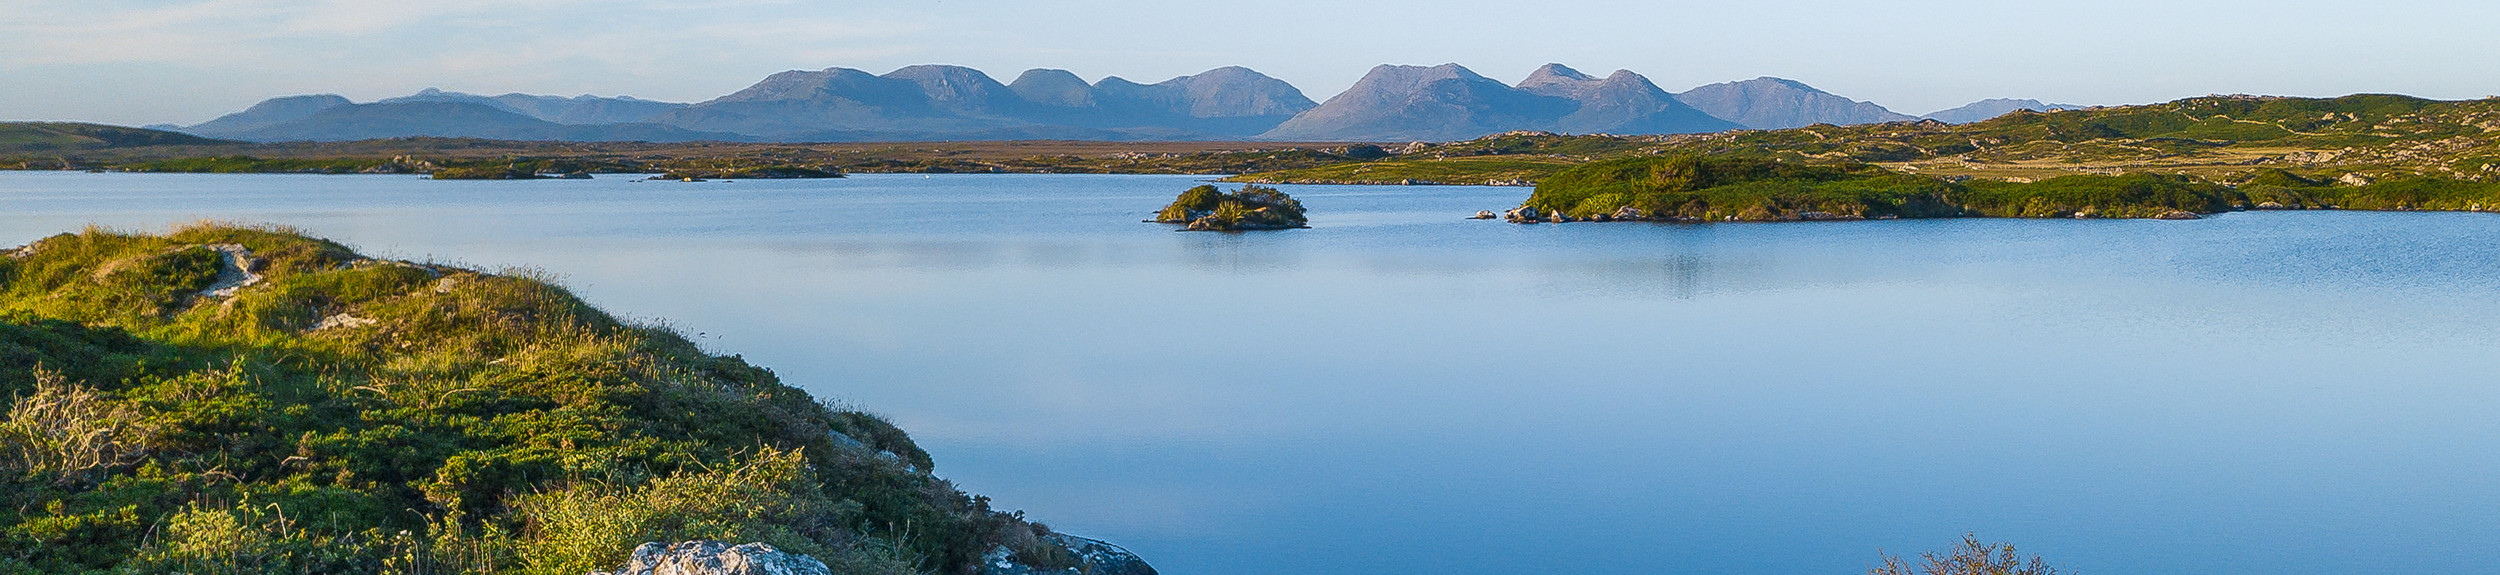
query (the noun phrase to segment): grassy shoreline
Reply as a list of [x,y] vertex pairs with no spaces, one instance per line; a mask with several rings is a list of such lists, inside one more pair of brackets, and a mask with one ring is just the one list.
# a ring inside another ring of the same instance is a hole
[[613,568],[641,542],[701,539],[766,543],[832,563],[838,572],[967,572],[1003,549],[1017,561],[1045,569],[1076,565],[1061,538],[931,474],[934,463],[903,431],[875,415],[816,399],[738,357],[713,355],[665,328],[623,322],[528,272],[495,273],[427,263],[375,259],[282,228],[193,225],[160,235],[91,230],[48,237],[0,256],[0,395],[13,401],[0,422],[0,573],[164,572],[373,573],[479,572],[566,575]]

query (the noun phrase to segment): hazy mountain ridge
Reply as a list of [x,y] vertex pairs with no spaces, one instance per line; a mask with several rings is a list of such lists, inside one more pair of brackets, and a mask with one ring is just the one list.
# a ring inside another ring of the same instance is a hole
[[633,141],[672,142],[713,140],[731,141],[745,139],[737,134],[700,132],[646,122],[584,125],[559,124],[481,103],[449,101],[407,101],[388,103],[354,104],[328,107],[303,118],[225,135],[232,138],[253,141],[341,141],[424,136],[546,141]]
[[736,93],[664,116],[661,122],[691,129],[750,134],[766,138],[849,138],[882,133],[905,139],[986,139],[996,134],[1069,139],[1190,139],[1251,138],[1315,104],[1289,84],[1244,68],[1226,67],[1146,85],[1111,76],[1091,85],[1065,70],[1037,69],[1023,72],[1012,85],[1002,84],[976,69],[925,64],[876,75],[849,68],[782,72]]
[[1826,92],[1797,81],[1766,76],[1751,80],[1705,85],[1677,94],[1677,99],[1709,114],[1754,129],[1784,129],[1818,124],[1853,125],[1916,120],[1917,118],[1891,111],[1873,103],[1853,100]]
[[348,99],[338,95],[322,94],[278,97],[262,101],[244,110],[184,128],[184,132],[211,137],[236,137],[249,132],[305,118],[332,107],[353,105]]
[[1559,64],[1547,64],[1519,84],[1520,89],[1568,97],[1580,102],[1580,107],[1557,121],[1558,132],[1580,134],[1603,133],[1634,135],[1718,132],[1745,127],[1687,105],[1643,76],[1628,70],[1619,70],[1600,80]]
[[611,98],[588,95],[565,97],[511,93],[495,96],[486,96],[428,88],[413,95],[380,100],[375,103],[430,102],[460,102],[481,104],[559,124],[609,124],[643,122],[671,110],[683,108],[688,104],[645,100],[624,96]]
[[1556,63],[1543,66],[1515,86],[1504,85],[1453,63],[1430,67],[1384,65],[1377,68],[1342,94],[1264,135],[1269,140],[1460,140],[1511,131],[1548,131],[1568,133],[1663,134],[1716,132],[1744,127],[1688,106],[1638,74],[1623,69],[1601,80]]
[[2032,99],[2014,99],[1997,98],[1982,100],[1958,107],[1929,113],[1921,117],[1953,124],[1964,124],[1987,120],[2017,111],[2032,111],[2037,112],[2087,109],[2083,106],[2068,104],[2051,104]]
[[[204,136],[261,141],[331,141],[387,137],[436,136],[545,140],[612,139],[763,141],[972,140],[1010,139],[1161,140],[1451,141],[1511,131],[1545,131],[1574,134],[1658,135],[1783,128],[1823,123],[1845,125],[1915,120],[1877,105],[1831,94],[1792,80],[1766,77],[1669,93],[1640,74],[1621,69],[1601,79],[1556,63],[1540,67],[1516,85],[1506,85],[1455,64],[1427,66],[1382,65],[1325,103],[1314,102],[1291,84],[1242,67],[1225,67],[1145,85],[1112,75],[1090,83],[1066,70],[1031,69],[1005,84],[977,69],[947,65],[915,65],[880,74],[842,67],[778,72],[731,94],[692,104],[617,97],[508,94],[489,96],[434,89],[360,105],[333,94],[279,97],[181,131]],[[2057,109],[2034,100],[1986,100],[1928,116],[1953,123],[1975,121],[2016,109]]]

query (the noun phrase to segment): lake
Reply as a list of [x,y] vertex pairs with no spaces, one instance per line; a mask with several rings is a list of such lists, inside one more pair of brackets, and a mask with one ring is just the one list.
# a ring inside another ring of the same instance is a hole
[[0,172],[0,244],[14,245],[92,224],[149,232],[199,218],[285,224],[385,257],[543,270],[612,313],[664,324],[775,371],[788,383],[890,416],[935,456],[939,474],[1058,529],[1123,544],[1169,575],[1419,573],[1863,573],[1884,551],[1911,556],[1976,532],[2080,573],[2412,573],[2489,571],[2500,550],[2500,215],[2460,213],[2247,212],[2193,221],[1953,220],[1762,224],[1509,224],[1461,217],[1517,205],[1526,188],[1283,186],[1311,209],[1311,229],[1249,234],[1183,233],[1140,221],[1200,177],[1065,175],[866,175],[840,180],[703,182],[579,181],[455,182],[403,176],[181,175]]

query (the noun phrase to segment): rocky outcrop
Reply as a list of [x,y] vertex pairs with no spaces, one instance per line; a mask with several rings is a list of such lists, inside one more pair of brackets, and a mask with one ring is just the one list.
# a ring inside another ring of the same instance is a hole
[[1041,536],[1042,542],[1055,545],[1067,551],[1076,564],[1054,568],[1036,567],[1017,562],[1014,551],[1003,545],[993,549],[983,556],[982,575],[1158,575],[1155,569],[1138,556],[1116,545],[1093,539],[1056,533]]
[[237,244],[211,244],[204,247],[219,254],[219,272],[212,284],[202,289],[198,296],[205,297],[230,297],[242,289],[262,282],[264,277],[254,271],[261,265],[248,248]]
[[766,543],[748,543],[734,546],[718,541],[688,541],[672,545],[650,542],[639,546],[624,565],[612,572],[594,572],[589,575],[832,575],[827,565],[813,557],[783,552]]

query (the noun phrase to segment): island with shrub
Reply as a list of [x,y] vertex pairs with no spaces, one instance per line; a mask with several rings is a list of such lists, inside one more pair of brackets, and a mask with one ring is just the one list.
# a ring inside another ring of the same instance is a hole
[[1291,229],[1308,227],[1304,209],[1299,201],[1276,189],[1252,184],[1234,192],[1224,192],[1212,185],[1199,185],[1185,191],[1159,212],[1151,222],[1184,225],[1188,231],[1234,231]]

